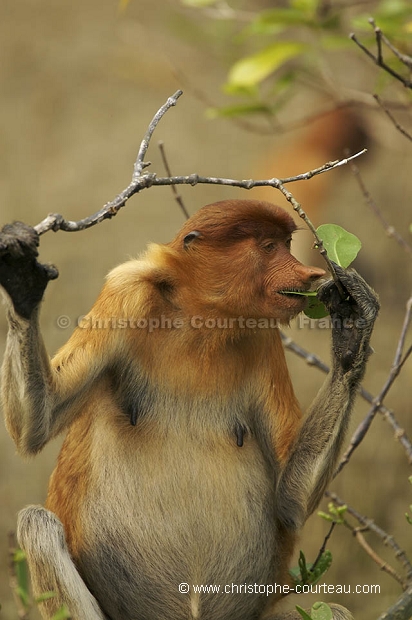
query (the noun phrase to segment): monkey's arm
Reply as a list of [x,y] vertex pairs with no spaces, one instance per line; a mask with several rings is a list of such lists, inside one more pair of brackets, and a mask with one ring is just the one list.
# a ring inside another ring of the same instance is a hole
[[294,529],[301,527],[306,519],[318,505],[333,474],[346,431],[357,388],[363,376],[370,350],[369,343],[374,323],[379,309],[379,305],[376,294],[354,270],[346,271],[337,267],[338,276],[348,296],[341,300],[335,284],[331,281],[321,286],[318,295],[330,310],[332,323],[332,351],[333,355],[332,368],[323,386],[312,404],[281,475],[277,489],[278,507],[278,516],[285,525]]
[[57,277],[58,273],[54,267],[39,264],[36,259],[37,254],[38,236],[35,230],[19,222],[4,227],[0,235],[0,283],[7,294],[9,330],[2,372],[2,399],[7,427],[21,454],[37,453],[52,436],[56,435],[66,427],[77,413],[91,383],[102,370],[104,357],[92,342],[86,342],[81,330],[72,338],[66,358],[66,364],[51,365],[39,328],[39,306],[48,281]]

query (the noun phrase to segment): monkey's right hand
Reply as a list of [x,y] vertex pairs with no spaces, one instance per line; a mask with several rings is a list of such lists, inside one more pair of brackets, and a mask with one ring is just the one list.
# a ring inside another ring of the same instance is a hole
[[35,229],[21,222],[15,222],[4,226],[0,233],[0,284],[10,296],[16,313],[25,319],[29,319],[33,311],[39,304],[49,281],[58,278],[58,271],[54,266],[41,264],[35,259],[38,255],[39,236]]
[[359,375],[361,374],[370,351],[369,342],[375,320],[379,310],[379,302],[376,293],[354,269],[344,269],[335,264],[334,266],[345,296],[341,296],[333,280],[328,281],[320,286],[318,290],[318,297],[326,305],[330,312],[332,321],[332,339],[334,355],[345,373],[352,369],[359,369]]

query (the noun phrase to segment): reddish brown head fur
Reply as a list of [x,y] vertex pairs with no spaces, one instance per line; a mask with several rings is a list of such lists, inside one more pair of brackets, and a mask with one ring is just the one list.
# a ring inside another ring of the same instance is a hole
[[265,201],[247,200],[226,200],[204,206],[187,221],[172,243],[172,247],[181,247],[185,236],[194,230],[199,231],[204,239],[216,246],[227,246],[247,238],[255,238],[258,242],[268,238],[278,238],[289,237],[296,229],[296,225],[293,219],[284,209]]
[[[196,303],[197,310],[207,307],[220,314],[274,317],[286,322],[305,307],[306,299],[300,295],[284,295],[283,291],[304,291],[309,289],[313,280],[326,274],[322,269],[304,266],[290,254],[291,235],[297,229],[293,219],[284,209],[267,202],[251,200],[227,200],[205,206],[189,219],[169,246],[178,252],[181,277],[181,291],[187,291],[191,304]],[[183,307],[189,308],[182,300]]]

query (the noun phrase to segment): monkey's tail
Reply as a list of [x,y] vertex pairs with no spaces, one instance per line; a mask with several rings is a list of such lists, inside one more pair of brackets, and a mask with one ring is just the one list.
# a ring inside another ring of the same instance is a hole
[[84,583],[74,564],[67,547],[63,525],[53,513],[40,506],[29,506],[19,513],[17,535],[19,544],[25,553],[31,576],[34,595],[40,597],[46,593],[54,593],[54,595],[39,604],[39,609],[44,620],[49,620],[63,605],[67,606],[71,620],[106,620],[97,602]]

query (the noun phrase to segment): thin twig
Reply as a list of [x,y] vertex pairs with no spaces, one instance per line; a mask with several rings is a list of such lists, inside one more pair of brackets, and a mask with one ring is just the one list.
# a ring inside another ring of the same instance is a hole
[[317,565],[320,561],[326,549],[326,546],[338,522],[334,521],[333,521],[330,526],[329,531],[328,531],[320,548],[317,556],[312,566],[311,571],[313,571],[316,569]]
[[405,620],[405,618],[412,618],[412,585],[410,585],[406,591],[399,597],[395,604],[385,611],[383,614],[379,616],[378,620]]
[[177,176],[159,177],[154,173],[146,173],[142,171],[150,165],[144,161],[153,134],[158,124],[169,109],[175,105],[183,91],[179,90],[160,108],[153,118],[141,143],[135,163],[131,183],[110,202],[105,205],[96,213],[77,222],[65,220],[60,214],[50,214],[41,222],[34,227],[39,235],[43,234],[49,230],[58,231],[74,232],[86,229],[116,215],[119,211],[134,194],[153,186],[177,185],[186,184],[193,186],[201,183],[208,184],[223,185],[248,189],[261,186],[266,186],[278,189],[292,205],[294,209],[305,222],[314,236],[316,245],[327,264],[340,295],[344,296],[343,289],[321,240],[307,215],[291,193],[283,185],[300,180],[308,180],[313,177],[338,167],[345,165],[366,152],[366,149],[344,159],[329,162],[317,168],[301,174],[283,179],[274,178],[263,180],[239,180],[216,177],[206,177],[195,174],[184,176]]
[[412,88],[412,81],[409,79],[401,75],[384,62],[382,48],[382,40],[402,63],[410,69],[412,66],[412,58],[399,52],[389,41],[382,32],[381,30],[376,24],[373,19],[369,19],[369,22],[374,29],[377,49],[377,54],[375,55],[368,50],[357,38],[355,34],[351,33],[349,36],[364,53],[377,65],[397,80],[401,82],[406,88]]
[[412,141],[412,135],[407,132],[398,122],[390,111],[377,94],[372,95],[374,98],[385,113],[391,121],[397,130],[409,140]]
[[401,586],[404,591],[408,587],[406,582],[396,571],[388,562],[384,561],[368,543],[363,535],[361,528],[353,528],[353,534],[359,544],[371,558],[379,567],[383,572],[385,572],[396,580]]
[[348,462],[355,449],[359,446],[366,434],[376,414],[379,410],[382,404],[384,399],[398,376],[404,364],[412,352],[411,346],[402,357],[403,349],[407,331],[411,320],[412,296],[407,303],[404,321],[400,336],[398,340],[397,348],[392,366],[388,376],[378,396],[373,399],[372,407],[352,437],[348,447],[341,459],[335,474],[335,476],[339,473]]
[[395,558],[402,565],[406,572],[406,577],[409,582],[412,578],[412,564],[405,551],[401,548],[392,535],[390,535],[376,524],[373,520],[360,513],[355,509],[349,505],[333,492],[329,491],[326,491],[325,495],[332,500],[333,503],[339,506],[346,506],[347,512],[351,515],[365,528],[366,528],[372,532],[382,541],[384,545],[389,547],[393,550]]
[[[409,463],[412,464],[412,444],[405,431],[398,422],[393,412],[381,403],[378,410],[386,421],[390,424],[394,432],[395,437],[404,449]],[[319,357],[301,347],[281,331],[281,337],[285,348],[305,360],[307,364],[315,367],[325,373],[329,372],[329,366],[322,361]],[[375,410],[371,418],[370,412],[360,424],[354,433],[349,443],[347,451],[351,448],[352,445],[358,446],[364,437],[375,415]],[[362,398],[372,405],[375,405],[376,399],[371,393],[361,386],[359,386],[358,391]],[[347,455],[346,451],[342,458],[346,460]]]
[[316,229],[304,210],[302,208],[300,204],[289,191],[285,188],[283,183],[279,183],[277,187],[291,204],[296,213],[303,219],[315,238],[315,244],[319,252],[323,257],[327,264],[332,277],[341,297],[344,298],[345,294],[342,286],[331,261],[328,256],[322,240],[317,233]]
[[386,219],[381,210],[374,200],[367,188],[360,173],[359,169],[355,163],[350,162],[350,167],[360,188],[366,203],[370,208],[381,224],[385,231],[388,237],[393,238],[403,249],[405,251],[412,256],[412,247],[397,231]]
[[402,63],[409,68],[412,69],[412,57],[406,54],[401,53],[390,41],[376,24],[373,18],[369,18],[369,22],[373,27],[375,31],[379,37]]
[[67,232],[75,232],[84,230],[116,215],[118,212],[134,194],[151,185],[152,174],[142,174],[143,170],[149,165],[144,160],[153,133],[161,119],[171,107],[175,106],[177,101],[182,94],[182,90],[178,90],[175,94],[168,98],[165,104],[156,112],[149,125],[145,135],[141,143],[134,166],[131,183],[119,194],[112,201],[105,204],[99,211],[92,215],[78,221],[65,220],[60,214],[50,214],[42,221],[34,227],[39,235],[43,234],[49,230],[56,232],[60,230]]
[[281,331],[280,333],[283,345],[286,349],[292,352],[305,360],[308,365],[314,366],[319,369],[326,374],[328,373],[330,369],[328,365],[321,360],[318,356],[306,350],[299,345],[290,337]]
[[[135,179],[112,201],[103,206],[99,211],[92,215],[79,221],[72,221],[66,220],[59,214],[50,214],[41,222],[34,227],[38,234],[43,234],[49,230],[62,230],[66,232],[75,232],[86,229],[116,215],[120,208],[136,193],[153,186],[185,185],[210,184],[237,187],[249,190],[256,187],[272,187],[281,191],[290,198],[291,194],[282,185],[300,180],[307,180],[315,176],[346,164],[366,151],[364,148],[363,150],[349,158],[329,162],[318,168],[296,176],[283,179],[276,178],[261,180],[255,180],[251,179],[241,180],[218,177],[209,177],[193,174],[184,176],[158,177],[153,173],[146,173]],[[299,214],[304,213],[300,205],[299,205]]]
[[134,167],[132,181],[138,181],[145,166],[144,161],[153,133],[162,118],[170,108],[175,106],[178,100],[183,93],[183,90],[178,90],[175,94],[168,98],[166,102],[156,113],[149,125],[146,133],[141,143],[136,161]]
[[[179,207],[182,211],[186,219],[189,219],[190,216],[184,204],[182,197],[177,190],[175,185],[171,185],[172,192],[177,203]],[[162,159],[166,172],[166,173],[170,178],[172,175],[171,170],[168,163],[165,150],[163,141],[159,141],[158,144]]]

